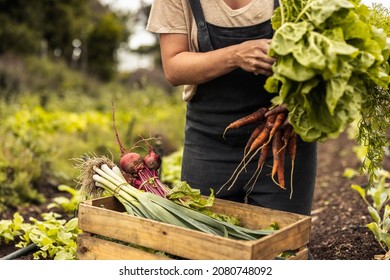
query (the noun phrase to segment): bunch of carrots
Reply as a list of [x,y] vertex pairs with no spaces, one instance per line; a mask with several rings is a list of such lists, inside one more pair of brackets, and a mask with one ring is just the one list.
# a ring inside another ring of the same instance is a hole
[[297,135],[292,126],[288,121],[288,111],[285,105],[283,104],[278,106],[269,108],[261,108],[249,115],[235,121],[226,127],[224,134],[230,129],[235,129],[247,125],[256,123],[257,125],[247,142],[244,151],[244,155],[242,160],[228,181],[222,186],[220,190],[230,183],[229,189],[233,186],[240,173],[244,170],[247,165],[254,157],[260,153],[258,160],[257,168],[252,177],[245,187],[253,180],[252,189],[259,176],[268,155],[272,152],[273,158],[273,164],[271,174],[272,180],[281,188],[285,189],[284,167],[286,151],[292,160],[291,179],[291,197],[293,188],[292,183],[292,175],[294,167],[294,163],[296,154],[296,147]]

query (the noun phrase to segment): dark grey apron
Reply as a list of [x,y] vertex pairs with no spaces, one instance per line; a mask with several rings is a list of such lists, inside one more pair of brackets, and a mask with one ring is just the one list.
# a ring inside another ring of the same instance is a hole
[[[182,180],[187,182],[193,188],[200,189],[204,195],[209,195],[212,187],[216,193],[220,188],[231,176],[243,157],[244,146],[255,126],[251,125],[228,131],[223,139],[223,133],[228,124],[263,107],[268,107],[273,96],[263,88],[267,76],[255,75],[239,68],[225,75],[208,82],[198,85],[196,93],[187,104],[185,138],[182,168]],[[298,148],[294,170],[293,195],[290,200],[290,175],[291,163],[286,155],[285,171],[286,189],[282,189],[273,182],[270,177],[272,162],[272,155],[269,156],[261,174],[253,190],[247,199],[247,203],[275,209],[304,214],[310,214],[314,189],[316,172],[316,143],[303,143],[299,138]],[[205,52],[241,43],[248,40],[267,38],[272,38],[273,32],[270,21],[250,26],[229,28],[216,26],[205,21],[203,11],[199,0],[190,0],[192,11],[198,27],[199,52]],[[243,203],[247,191],[244,187],[253,175],[257,165],[257,158],[251,161],[230,190],[226,187],[215,196],[217,197]],[[275,7],[279,2],[275,0]]]

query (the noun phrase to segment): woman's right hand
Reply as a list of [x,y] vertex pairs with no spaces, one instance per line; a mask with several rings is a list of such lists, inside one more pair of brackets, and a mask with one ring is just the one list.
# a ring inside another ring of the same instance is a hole
[[235,54],[236,64],[245,71],[254,73],[256,75],[260,74],[268,76],[272,75],[272,66],[276,59],[267,55],[270,49],[271,39],[258,39],[256,40],[252,40],[246,41],[236,46],[237,48]]

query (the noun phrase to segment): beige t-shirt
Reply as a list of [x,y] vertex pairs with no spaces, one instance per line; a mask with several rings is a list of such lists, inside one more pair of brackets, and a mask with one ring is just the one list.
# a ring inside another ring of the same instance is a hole
[[[152,6],[146,29],[151,32],[160,34],[163,33],[172,33],[187,34],[189,47],[190,51],[198,52],[197,33],[197,27],[191,9],[190,5],[188,0],[154,0]],[[237,27],[254,25],[266,21],[271,18],[274,8],[274,0],[252,0],[245,6],[239,9],[232,9],[222,0],[200,0],[206,21],[214,25],[224,27]],[[183,98],[187,102],[195,93],[196,89],[196,85],[184,85]]]

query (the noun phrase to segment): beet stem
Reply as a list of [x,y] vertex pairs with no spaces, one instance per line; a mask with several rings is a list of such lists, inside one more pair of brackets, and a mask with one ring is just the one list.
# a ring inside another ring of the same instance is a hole
[[140,180],[141,179],[142,183],[141,183],[140,187],[145,187],[145,191],[146,189],[165,198],[168,192],[166,188],[162,183],[158,177],[153,174],[148,168],[144,168],[138,172],[138,176]]
[[116,125],[115,116],[115,112],[114,103],[112,100],[112,110],[113,126],[114,130],[118,144],[120,148],[121,153],[122,157],[126,152],[126,151],[121,142],[118,134]]

